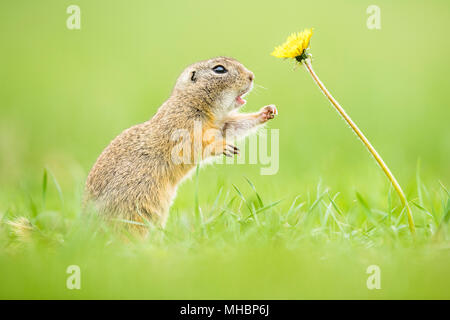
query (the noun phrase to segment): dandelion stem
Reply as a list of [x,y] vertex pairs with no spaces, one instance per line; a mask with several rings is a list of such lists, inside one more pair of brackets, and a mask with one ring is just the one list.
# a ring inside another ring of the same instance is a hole
[[373,156],[392,184],[400,198],[402,205],[406,208],[408,220],[409,228],[412,234],[415,235],[415,226],[410,207],[403,191],[401,187],[392,173],[381,157],[376,150],[365,136],[345,111],[329,92],[313,70],[310,59],[309,58],[301,60],[311,75],[313,79],[322,91],[339,113],[350,126],[352,129],[358,136],[369,151]]

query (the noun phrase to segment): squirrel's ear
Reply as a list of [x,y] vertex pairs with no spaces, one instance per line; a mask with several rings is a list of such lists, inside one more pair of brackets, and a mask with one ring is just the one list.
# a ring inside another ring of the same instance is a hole
[[177,80],[175,87],[181,90],[184,90],[185,88],[189,88],[191,84],[195,83],[198,79],[198,73],[193,69],[189,68],[184,70]]
[[191,74],[190,80],[193,82],[196,82],[197,78],[196,75],[196,71],[192,71]]

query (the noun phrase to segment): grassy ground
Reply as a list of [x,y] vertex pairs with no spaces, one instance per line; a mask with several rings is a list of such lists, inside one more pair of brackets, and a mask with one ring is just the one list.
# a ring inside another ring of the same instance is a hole
[[[446,32],[449,26],[449,4],[445,1],[380,1],[382,30],[367,30],[367,3],[353,1],[260,3],[233,1],[222,4],[210,2],[180,2],[175,5],[145,2],[78,1],[82,11],[82,29],[76,32],[65,29],[66,9],[70,1],[42,1],[38,3],[15,2],[1,3],[0,35],[6,49],[0,53],[3,63],[0,89],[0,298],[375,298],[450,298],[450,245],[449,223],[450,153],[448,80],[450,44]],[[180,187],[165,230],[152,229],[146,242],[119,240],[93,217],[82,216],[80,201],[85,177],[99,153],[119,131],[149,118],[167,97],[178,73],[190,62],[218,55],[234,56],[255,72],[258,85],[248,98],[247,112],[274,102],[280,114],[268,127],[280,130],[279,171],[274,175],[260,175],[261,164],[209,165]],[[316,27],[311,46],[317,73],[375,145],[403,186],[411,205],[417,227],[417,239],[412,241],[398,198],[377,166],[304,72],[269,56],[269,52],[290,32],[311,26]],[[81,290],[67,290],[67,266],[78,265],[81,270]],[[369,265],[381,267],[381,290],[369,290],[366,285]],[[16,233],[10,224],[23,216],[31,221],[32,232]]]
[[[417,239],[412,241],[403,212],[395,203],[392,190],[377,195],[377,204],[369,205],[363,195],[357,193],[354,201],[348,203],[340,201],[339,194],[319,185],[315,191],[295,198],[271,202],[253,189],[254,185],[249,181],[244,191],[234,185],[221,187],[214,202],[206,203],[192,198],[192,203],[204,203],[193,210],[174,211],[165,230],[150,228],[150,237],[144,241],[129,238],[125,243],[94,218],[81,215],[78,201],[68,203],[61,194],[61,205],[55,210],[46,209],[46,180],[44,175],[42,199],[22,199],[26,206],[9,210],[4,216],[1,230],[2,242],[1,267],[2,298],[179,298],[246,298],[269,299],[330,298],[449,298],[448,288],[450,284],[448,269],[450,261],[449,234],[450,200],[448,192],[444,187],[439,191],[432,193],[423,185],[418,185],[422,196],[412,201],[417,225]],[[76,264],[81,268],[82,289],[73,291],[65,287],[67,266]],[[371,265],[378,265],[381,271],[381,290],[368,290],[366,269]],[[17,212],[27,212],[33,228],[19,232],[10,224],[17,221]]]

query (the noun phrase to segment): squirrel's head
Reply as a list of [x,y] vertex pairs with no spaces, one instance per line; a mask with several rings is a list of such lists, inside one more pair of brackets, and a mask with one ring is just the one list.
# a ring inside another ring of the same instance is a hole
[[211,108],[213,112],[228,112],[245,104],[243,96],[251,90],[253,85],[254,74],[233,58],[223,57],[218,57],[207,60],[198,62],[187,67],[182,73],[178,79],[174,88],[174,94],[183,96],[187,95],[199,98],[198,101],[205,104]]

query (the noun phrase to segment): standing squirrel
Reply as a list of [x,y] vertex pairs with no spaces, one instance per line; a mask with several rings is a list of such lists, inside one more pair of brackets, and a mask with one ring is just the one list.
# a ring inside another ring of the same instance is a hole
[[[202,155],[200,160],[224,154],[229,157],[239,153],[239,149],[228,141],[244,137],[276,115],[277,111],[274,105],[265,106],[257,113],[242,114],[236,110],[247,102],[242,98],[253,88],[254,74],[236,60],[228,57],[218,57],[190,65],[182,73],[177,80],[169,99],[163,103],[156,113],[150,120],[127,129],[114,139],[101,154],[88,175],[85,188],[85,205],[89,204],[95,212],[107,219],[122,219],[138,223],[129,226],[141,232],[146,232],[139,225],[148,221],[164,226],[179,184],[196,166],[198,155]],[[175,139],[181,131],[187,134],[188,146],[179,150],[179,141]],[[201,135],[199,141],[197,135]],[[201,142],[196,145],[195,141]]]

